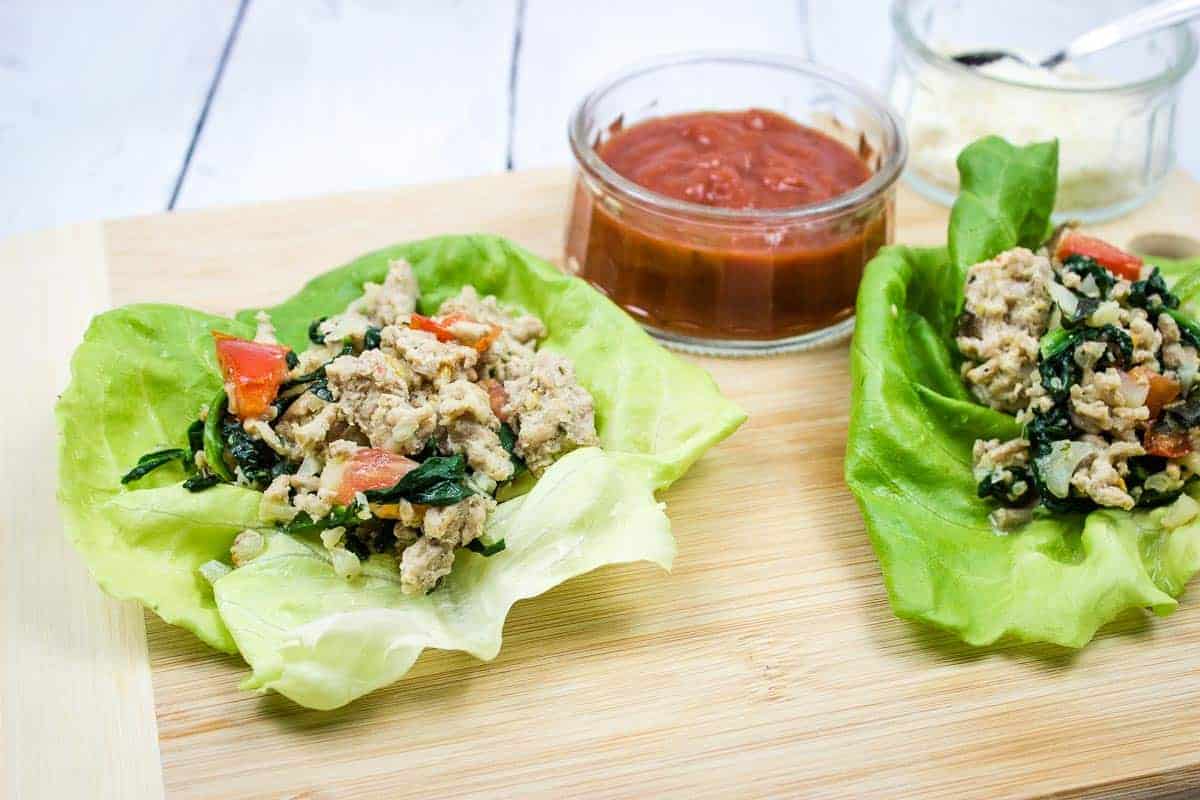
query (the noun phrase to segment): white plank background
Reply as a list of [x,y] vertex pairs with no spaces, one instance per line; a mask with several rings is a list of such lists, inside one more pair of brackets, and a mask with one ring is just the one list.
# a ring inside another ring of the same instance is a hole
[[[654,0],[441,0],[177,0],[169,4],[134,0],[8,0],[0,4],[0,186],[0,236],[88,219],[405,184],[568,162],[565,134],[567,114],[583,93],[610,72],[653,55],[698,48],[742,48],[811,56],[882,87],[892,44],[885,0]],[[1180,111],[1181,132],[1200,126],[1199,72],[1187,81]],[[1181,133],[1178,146],[1182,165],[1200,174],[1200,139]]]

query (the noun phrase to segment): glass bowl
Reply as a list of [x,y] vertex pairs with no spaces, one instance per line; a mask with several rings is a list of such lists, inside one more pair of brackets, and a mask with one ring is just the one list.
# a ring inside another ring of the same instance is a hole
[[1024,68],[1009,59],[981,68],[968,68],[950,58],[961,52],[1002,49],[1040,59],[1057,50],[1083,31],[1145,4],[1134,0],[1006,0],[1002,4],[957,0],[893,0],[891,12],[895,46],[888,96],[905,118],[912,154],[905,179],[922,195],[949,206],[959,187],[955,160],[960,149],[981,136],[995,133],[1017,144],[1059,138],[1059,192],[1055,218],[1097,221],[1124,214],[1151,198],[1175,162],[1175,113],[1180,83],[1196,61],[1196,41],[1187,26],[1177,26],[1061,66],[1053,72]]
[[[585,97],[569,120],[569,138],[576,165],[565,257],[568,270],[586,279],[641,322],[652,335],[677,348],[709,354],[752,355],[800,349],[846,334],[851,329],[858,285],[866,262],[892,238],[895,183],[905,161],[906,147],[898,119],[878,96],[851,78],[805,61],[755,53],[695,53],[668,57],[637,66],[609,80]],[[648,190],[615,172],[598,156],[597,147],[622,128],[653,117],[699,111],[731,111],[748,109],[776,111],[845,143],[863,159],[872,174],[864,183],[825,202],[778,209],[729,209],[683,201]]]

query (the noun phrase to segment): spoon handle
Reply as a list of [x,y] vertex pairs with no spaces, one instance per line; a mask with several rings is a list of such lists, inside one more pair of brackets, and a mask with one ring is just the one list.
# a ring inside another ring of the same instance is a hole
[[1181,22],[1200,14],[1200,0],[1166,0],[1131,13],[1081,35],[1075,39],[1063,50],[1043,62],[1043,66],[1053,67],[1065,60],[1079,58],[1107,48],[1111,46]]

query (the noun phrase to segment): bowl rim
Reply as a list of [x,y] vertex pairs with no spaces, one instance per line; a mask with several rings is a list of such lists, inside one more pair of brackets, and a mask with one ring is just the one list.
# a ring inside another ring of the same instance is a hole
[[890,10],[891,25],[896,38],[903,48],[919,57],[926,64],[957,76],[971,76],[978,80],[1018,88],[1058,94],[1075,95],[1131,94],[1178,84],[1191,70],[1197,60],[1197,42],[1188,23],[1180,23],[1165,30],[1173,36],[1177,58],[1162,71],[1148,77],[1123,83],[1109,81],[1083,85],[1052,85],[998,76],[961,64],[945,54],[930,47],[909,23],[908,11],[917,0],[892,0]]
[[[786,223],[826,216],[863,205],[887,191],[897,180],[906,162],[908,145],[898,114],[882,97],[867,85],[841,72],[807,60],[773,53],[742,50],[704,50],[676,53],[641,61],[605,79],[576,105],[568,120],[568,141],[577,164],[588,173],[622,196],[661,211],[670,211],[709,221]],[[867,181],[841,194],[821,202],[774,209],[735,209],[712,206],[681,200],[650,190],[619,174],[603,161],[587,138],[587,122],[600,102],[611,92],[629,82],[654,72],[699,63],[766,67],[824,81],[851,94],[880,120],[885,157],[883,162]]]

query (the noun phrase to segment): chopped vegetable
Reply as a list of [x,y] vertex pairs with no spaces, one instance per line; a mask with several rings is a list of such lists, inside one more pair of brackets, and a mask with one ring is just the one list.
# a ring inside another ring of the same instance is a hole
[[233,476],[224,459],[225,449],[225,443],[222,433],[222,421],[228,409],[228,400],[225,390],[221,389],[209,404],[207,416],[204,423],[203,438],[205,460],[209,470],[225,481],[232,482]]
[[325,344],[325,335],[320,332],[320,325],[328,318],[323,316],[310,323],[307,333],[309,340],[314,344],[321,345]]
[[1063,264],[1065,271],[1079,275],[1083,279],[1080,286],[1080,291],[1087,296],[1096,299],[1105,298],[1116,281],[1115,277],[1091,258],[1082,256],[1070,256]]
[[1180,430],[1171,425],[1167,425],[1160,423],[1147,430],[1143,445],[1148,454],[1168,458],[1178,458],[1188,455],[1192,450],[1189,436],[1186,430]]
[[490,557],[499,553],[506,549],[506,544],[503,538],[491,543],[485,543],[478,539],[474,539],[466,545],[466,549],[486,557]]
[[375,489],[382,489],[394,486],[406,475],[419,466],[418,462],[384,450],[372,448],[365,448],[356,451],[346,465],[337,491],[336,502],[341,505],[349,503],[357,493]]
[[520,474],[526,469],[526,465],[524,461],[515,451],[517,439],[516,434],[507,422],[502,423],[498,433],[501,444],[509,454],[515,468],[512,476],[515,477]]
[[363,350],[369,350],[377,349],[382,345],[381,329],[377,327],[372,326],[367,328],[363,338]]
[[416,330],[425,331],[431,333],[441,342],[445,342],[456,341],[456,337],[448,329],[438,322],[430,318],[413,312],[410,317],[410,327]]
[[189,452],[181,448],[171,448],[148,453],[140,457],[135,467],[121,477],[120,484],[126,484],[138,480],[158,468],[177,460],[181,461],[186,465],[189,460]]
[[327,529],[339,527],[353,528],[363,522],[362,515],[364,511],[356,501],[344,506],[336,506],[325,516],[315,520],[306,512],[301,511],[294,519],[283,527],[284,532],[291,534],[312,533],[318,533]]
[[1156,321],[1159,313],[1165,308],[1178,308],[1181,299],[1169,291],[1158,267],[1154,267],[1148,279],[1133,282],[1127,300],[1130,306],[1146,309],[1152,320]]
[[1073,256],[1083,256],[1091,259],[1110,272],[1119,277],[1133,281],[1139,280],[1143,260],[1102,240],[1074,232],[1069,232],[1060,238],[1055,255],[1062,262]]
[[184,481],[182,485],[184,489],[190,492],[199,492],[210,488],[222,482],[219,476],[212,474],[196,474]]
[[249,341],[214,331],[217,357],[234,413],[242,420],[261,417],[274,400],[289,371],[287,360],[288,349],[281,345]]
[[465,459],[460,453],[452,456],[435,456],[427,459],[417,468],[409,472],[390,488],[368,490],[364,493],[369,502],[390,503],[402,499],[418,504],[438,506],[452,505],[473,494],[466,482]]
[[[1032,497],[1033,482],[1027,470],[1014,466],[988,474],[978,483],[977,494],[980,498],[993,498],[1006,506],[1021,506],[1029,502]],[[1004,480],[1002,473],[1007,471],[1009,479]]]
[[1127,373],[1136,380],[1147,383],[1148,391],[1144,402],[1148,406],[1151,419],[1156,419],[1164,407],[1175,401],[1180,395],[1181,387],[1178,382],[1166,376],[1145,367],[1139,366]]

